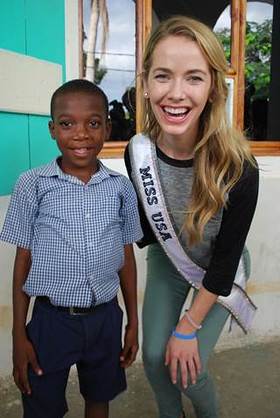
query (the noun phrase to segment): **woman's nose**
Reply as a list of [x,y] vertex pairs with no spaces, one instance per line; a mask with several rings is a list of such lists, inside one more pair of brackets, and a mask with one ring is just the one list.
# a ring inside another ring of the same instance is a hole
[[174,80],[172,84],[169,92],[169,96],[172,100],[179,101],[184,100],[186,95],[184,84],[182,81],[183,80],[176,79],[178,80]]

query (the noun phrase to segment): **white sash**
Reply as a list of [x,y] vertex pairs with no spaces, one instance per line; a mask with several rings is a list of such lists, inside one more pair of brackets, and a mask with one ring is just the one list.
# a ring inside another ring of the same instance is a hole
[[[129,144],[129,150],[132,169],[132,175],[136,189],[144,208],[147,218],[158,241],[173,264],[180,274],[197,290],[201,287],[202,280],[206,271],[194,263],[188,256],[184,250],[174,230],[173,226],[166,208],[165,202],[157,169],[156,154],[156,149],[154,143],[147,137],[140,133],[132,138]],[[231,293],[228,297],[219,296],[217,301],[227,309],[246,334],[250,327],[256,310],[257,309],[245,291],[246,279],[244,268],[243,258],[241,257]]]

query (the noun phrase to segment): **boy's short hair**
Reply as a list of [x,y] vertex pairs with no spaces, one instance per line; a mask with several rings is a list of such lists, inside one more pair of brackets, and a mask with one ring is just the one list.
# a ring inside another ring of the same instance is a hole
[[106,95],[102,89],[92,82],[88,80],[84,79],[75,79],[69,81],[65,83],[56,90],[53,94],[51,100],[50,106],[50,110],[51,118],[54,119],[55,108],[56,104],[56,99],[60,96],[65,95],[63,94],[82,92],[88,94],[99,95],[103,99],[104,103],[104,110],[107,118],[109,113],[109,108],[108,99]]

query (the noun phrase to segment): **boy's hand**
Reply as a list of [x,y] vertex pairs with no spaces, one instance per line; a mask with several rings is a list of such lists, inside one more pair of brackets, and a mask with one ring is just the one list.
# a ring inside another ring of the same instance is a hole
[[43,372],[38,363],[34,348],[31,342],[27,337],[21,338],[14,342],[13,357],[13,375],[15,383],[22,393],[29,395],[31,394],[31,387],[28,378],[28,365],[30,364],[34,372],[39,376],[43,374]]
[[120,358],[121,366],[125,368],[129,367],[134,361],[136,357],[138,350],[139,346],[138,345],[138,331],[136,326],[129,326],[127,325],[126,327],[124,339],[124,347],[121,354]]

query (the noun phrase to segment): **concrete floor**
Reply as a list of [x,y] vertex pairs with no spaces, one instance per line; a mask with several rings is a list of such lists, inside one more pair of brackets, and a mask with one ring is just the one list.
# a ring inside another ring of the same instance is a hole
[[[269,343],[228,350],[214,354],[209,364],[216,383],[221,405],[220,418],[280,418],[280,338]],[[128,370],[128,390],[112,402],[110,409],[110,418],[153,418],[157,417],[156,407],[151,390],[146,381],[141,363],[137,363]],[[0,381],[0,418],[18,418],[22,417],[19,393],[9,379]],[[78,392],[76,376],[72,373],[67,390],[67,396],[69,407],[69,413],[64,417],[69,418],[83,418],[82,400]],[[195,418],[190,404],[185,400],[186,414],[188,418]]]

